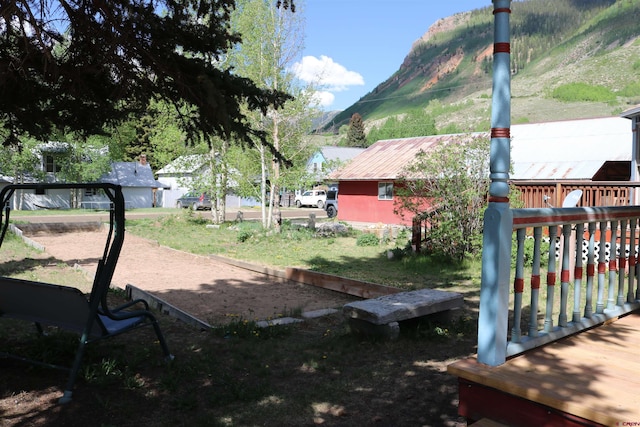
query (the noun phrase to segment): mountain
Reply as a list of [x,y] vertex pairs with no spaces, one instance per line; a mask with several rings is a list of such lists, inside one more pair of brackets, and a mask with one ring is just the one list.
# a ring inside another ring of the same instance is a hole
[[[512,123],[520,123],[616,115],[630,106],[640,103],[640,0],[529,0],[512,2],[511,25]],[[397,71],[356,103],[335,116],[324,129],[335,131],[348,122],[352,114],[359,113],[370,127],[388,118],[417,109],[425,109],[434,118],[439,132],[488,130],[490,126],[493,40],[493,6],[484,8],[458,14],[436,21],[412,47]]]

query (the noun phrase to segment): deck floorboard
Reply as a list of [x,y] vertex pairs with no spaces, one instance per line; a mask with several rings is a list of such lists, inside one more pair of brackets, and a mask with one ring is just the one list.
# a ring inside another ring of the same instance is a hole
[[605,425],[640,425],[640,348],[640,313],[635,312],[614,321],[529,351],[511,359],[501,366],[493,367],[481,364],[474,358],[459,361],[449,366],[449,372],[463,379],[550,407],[568,414]]

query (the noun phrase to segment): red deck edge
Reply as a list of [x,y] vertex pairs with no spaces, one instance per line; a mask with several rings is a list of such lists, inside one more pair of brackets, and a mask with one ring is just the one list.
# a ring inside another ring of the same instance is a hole
[[459,378],[459,414],[467,419],[470,423],[485,418],[511,426],[534,427],[570,427],[601,426],[601,424],[572,415],[495,389]]

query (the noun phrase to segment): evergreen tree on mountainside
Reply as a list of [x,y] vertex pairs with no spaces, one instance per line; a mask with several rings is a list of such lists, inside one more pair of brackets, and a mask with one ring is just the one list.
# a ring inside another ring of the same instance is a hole
[[[252,144],[257,140],[272,148],[262,132],[254,129],[243,113],[242,106],[266,112],[269,106],[279,107],[290,97],[280,91],[258,88],[253,82],[219,66],[218,60],[241,39],[229,31],[229,16],[235,5],[234,0],[186,0],[178,2],[166,0],[39,0],[27,2],[9,1],[0,3],[0,135],[5,145],[15,142],[20,135],[29,134],[41,140],[47,139],[55,130],[80,132],[84,134],[101,133],[107,124],[115,124],[144,113],[151,100],[158,99],[171,103],[180,113],[180,123],[190,140],[217,135],[236,138],[246,144]],[[284,6],[294,8],[289,1]]]
[[351,118],[349,124],[346,140],[346,145],[350,147],[366,147],[366,137],[364,123],[361,115],[357,113],[354,113]]

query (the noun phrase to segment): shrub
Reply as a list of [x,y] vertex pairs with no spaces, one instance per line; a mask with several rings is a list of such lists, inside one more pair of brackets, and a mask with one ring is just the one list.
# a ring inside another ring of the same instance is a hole
[[253,233],[249,231],[245,230],[240,230],[238,233],[237,237],[237,241],[241,243],[245,242],[246,241],[251,238]]
[[603,86],[597,85],[591,85],[579,82],[577,83],[570,83],[560,86],[553,90],[552,97],[561,101],[568,102],[578,102],[582,101],[595,102],[610,102],[615,101],[616,95],[609,89]]
[[357,246],[376,246],[378,245],[380,241],[379,241],[378,237],[373,234],[369,233],[365,233],[358,236],[356,243]]

